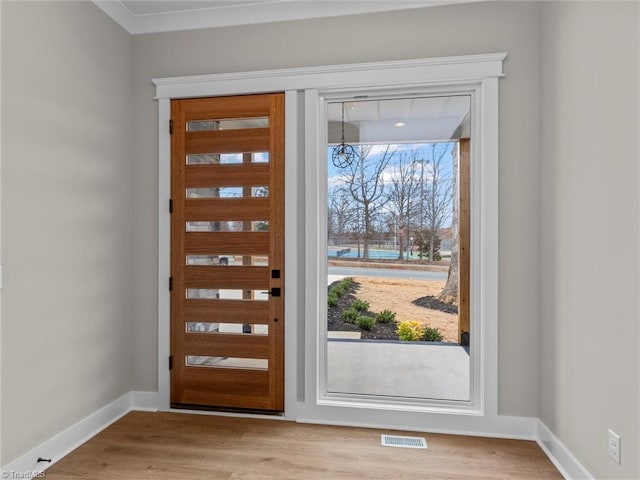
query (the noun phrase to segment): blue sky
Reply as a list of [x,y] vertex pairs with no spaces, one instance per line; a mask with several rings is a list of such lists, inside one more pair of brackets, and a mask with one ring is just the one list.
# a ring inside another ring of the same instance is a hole
[[[428,161],[432,160],[431,144],[391,144],[390,151],[394,150],[397,152],[392,158],[388,166],[383,175],[387,178],[397,166],[403,152],[409,154],[414,152],[418,155],[417,159],[423,159]],[[447,178],[451,178],[453,174],[453,169],[451,151],[455,147],[455,142],[448,142],[444,143],[437,143],[437,151],[445,150],[445,154],[442,165],[444,174]],[[334,166],[331,160],[331,156],[334,146],[329,146],[327,152],[328,172],[329,190],[334,185],[339,178],[342,170]],[[375,145],[370,155],[372,160],[378,159],[386,149],[388,145]]]

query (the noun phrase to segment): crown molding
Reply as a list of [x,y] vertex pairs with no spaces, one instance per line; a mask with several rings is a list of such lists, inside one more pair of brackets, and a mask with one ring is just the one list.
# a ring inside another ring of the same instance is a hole
[[94,4],[128,32],[129,34],[135,34],[136,20],[133,14],[127,9],[124,6],[120,1],[106,0],[93,0]]
[[254,71],[158,78],[153,78],[152,81],[156,87],[156,99],[256,93],[271,91],[316,89],[353,87],[358,83],[372,87],[390,84],[398,85],[398,77],[402,76],[404,85],[408,88],[415,84],[423,84],[428,82],[459,81],[475,81],[482,78],[503,77],[502,63],[507,53],[492,53],[461,56],[338,65]]
[[258,4],[219,7],[141,15],[134,15],[118,0],[93,0],[93,3],[131,34],[140,34],[234,26],[306,19],[371,13],[455,4],[478,2],[483,0],[423,0],[375,1],[371,0],[359,1],[319,1],[283,0]]

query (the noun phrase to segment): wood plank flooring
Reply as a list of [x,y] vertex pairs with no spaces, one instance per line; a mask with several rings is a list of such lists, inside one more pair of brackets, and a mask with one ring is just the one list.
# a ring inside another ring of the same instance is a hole
[[[177,479],[181,480],[226,479],[325,479],[329,480],[346,479],[561,479],[560,475],[535,442],[369,429],[301,424],[284,421],[170,413],[132,412],[71,453],[46,471],[47,480],[73,480],[80,479],[103,480]],[[382,433],[427,437],[428,450],[382,447],[379,440]]]

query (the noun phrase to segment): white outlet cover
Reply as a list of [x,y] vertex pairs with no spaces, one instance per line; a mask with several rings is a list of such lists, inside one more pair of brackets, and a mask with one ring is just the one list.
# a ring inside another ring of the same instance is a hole
[[619,464],[621,463],[621,437],[612,430],[610,428],[608,431],[608,453],[612,460]]

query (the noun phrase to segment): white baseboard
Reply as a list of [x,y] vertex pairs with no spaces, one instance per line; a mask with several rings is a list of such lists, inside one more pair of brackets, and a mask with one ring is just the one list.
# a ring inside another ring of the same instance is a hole
[[538,419],[537,424],[536,440],[539,446],[566,480],[594,480],[594,478],[588,471],[575,457],[570,451],[553,433],[542,421]]
[[[131,391],[29,451],[0,469],[0,474],[12,473],[30,473],[30,477],[19,478],[38,478],[37,474],[42,472],[72,451],[131,411],[158,411],[158,392]],[[535,418],[515,417],[502,417],[503,427],[496,430],[483,428],[476,431],[439,431],[434,433],[460,434],[491,437],[534,439],[566,480],[593,480],[594,478],[566,447],[541,420]],[[348,422],[327,422],[326,420],[297,418],[297,422],[322,424],[326,423],[379,428],[398,428],[398,426],[380,425],[358,425]],[[51,459],[51,463],[37,462],[38,457]]]
[[[42,472],[81,445],[128,413],[133,410],[152,411],[157,411],[157,392],[145,392],[131,391],[93,413],[24,454],[0,469],[0,474],[9,474],[6,478],[38,478],[37,474]],[[51,463],[47,462],[36,462],[39,457],[51,459]],[[24,475],[23,476],[11,475],[11,473]],[[24,476],[27,472],[30,476]]]
[[134,391],[130,391],[131,399],[131,410],[140,411],[158,411],[158,392]]
[[459,428],[438,428],[421,425],[377,423],[369,423],[321,419],[317,418],[298,418],[294,421],[299,423],[327,425],[392,430],[410,431],[437,434],[470,436],[488,438],[499,438],[531,441],[536,440],[535,430],[537,418],[525,417],[499,416],[492,422],[488,422],[482,425],[478,424]]

